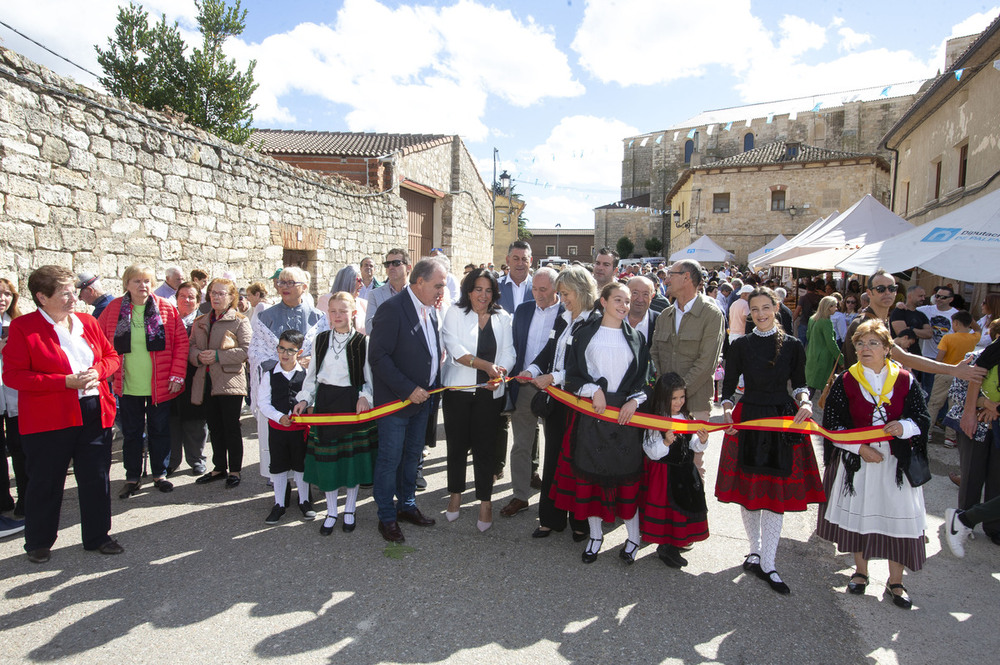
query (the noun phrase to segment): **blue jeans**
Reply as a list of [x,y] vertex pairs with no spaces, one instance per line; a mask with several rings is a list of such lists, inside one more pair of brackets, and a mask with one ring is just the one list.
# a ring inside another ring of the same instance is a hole
[[[378,452],[375,464],[373,494],[378,510],[378,517],[381,522],[391,522],[396,520],[397,511],[408,511],[416,509],[415,496],[415,485],[418,464],[421,458],[426,436],[426,425],[430,410],[429,400],[410,416],[391,415],[378,420]],[[398,499],[398,505],[393,501]]]
[[121,395],[119,399],[119,422],[123,436],[123,459],[127,481],[139,481],[142,471],[143,431],[146,429],[149,455],[150,471],[154,478],[163,478],[170,461],[171,436],[169,426],[170,402],[166,401],[159,404],[153,404],[151,397],[143,396]]
[[799,324],[797,328],[797,336],[802,343],[804,348],[807,343],[807,331],[808,327],[807,324]]

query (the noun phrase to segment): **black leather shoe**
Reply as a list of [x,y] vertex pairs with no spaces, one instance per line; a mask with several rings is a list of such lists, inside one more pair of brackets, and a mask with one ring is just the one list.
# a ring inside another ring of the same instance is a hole
[[115,555],[124,553],[124,548],[116,541],[112,539],[105,542],[97,548],[98,552],[105,555]]
[[195,480],[195,484],[205,484],[219,480],[223,480],[227,477],[225,473],[216,473],[210,472],[201,476]]
[[226,479],[225,485],[227,489],[231,489],[235,488],[239,486],[241,482],[240,476],[230,474]]
[[399,526],[397,521],[385,522],[380,521],[378,527],[379,532],[386,541],[397,543],[403,543],[405,538]]
[[326,519],[321,526],[319,532],[321,536],[328,536],[332,535],[336,525],[336,518],[333,523],[328,528],[326,525]]
[[[355,530],[357,522],[356,521],[356,517],[354,512],[344,512],[344,518],[342,524],[342,530],[347,533],[353,532]],[[352,516],[352,520],[349,524],[346,518],[347,514],[348,515]]]
[[542,527],[538,527],[532,532],[531,537],[537,539],[541,538],[545,538],[549,536],[553,533],[553,529],[543,529]]
[[603,538],[597,539],[590,538],[589,540],[587,549],[583,552],[581,557],[583,562],[587,564],[595,562],[597,560],[600,548],[603,543]]
[[790,587],[782,581],[780,579],[775,571],[766,572],[761,569],[761,574],[772,590],[780,594],[785,595],[790,594]]
[[140,481],[126,481],[123,486],[119,496],[120,499],[126,499],[136,494],[141,486]]
[[584,532],[579,532],[573,531],[572,536],[572,540],[577,543],[582,542],[588,538],[588,534]]
[[418,508],[406,511],[397,511],[397,520],[402,520],[421,527],[433,526],[436,522],[433,518],[425,517]]
[[742,565],[743,570],[754,574],[763,579],[765,578],[761,575],[762,571],[759,564],[760,558],[758,554],[752,553],[747,555]]
[[619,553],[619,557],[628,565],[632,565],[635,561],[635,556],[639,548],[638,544],[630,540],[626,540],[626,542],[622,549]]
[[174,488],[173,484],[169,481],[165,479],[155,479],[153,482],[154,486],[161,492],[166,493],[172,492]]
[[680,569],[688,563],[686,559],[680,554],[679,548],[665,544],[660,544],[657,549],[658,558],[668,567]]
[[[867,575],[861,574],[856,572],[851,577],[847,585],[847,589],[848,593],[856,595],[864,595],[869,579]],[[864,579],[863,583],[858,583],[853,580],[857,579]]]
[[[887,584],[885,589],[884,594],[891,597],[893,604],[899,608],[909,610],[912,606],[912,602],[905,587],[901,584]],[[900,594],[895,593],[896,588],[900,590]]]
[[51,552],[49,548],[39,548],[34,550],[28,551],[26,553],[28,560],[34,563],[44,563],[49,561],[51,557]]

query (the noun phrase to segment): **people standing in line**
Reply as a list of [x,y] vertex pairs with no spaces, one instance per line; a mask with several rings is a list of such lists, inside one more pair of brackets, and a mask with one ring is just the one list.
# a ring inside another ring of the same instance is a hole
[[590,534],[588,544],[581,556],[583,563],[595,562],[604,540],[602,524],[620,518],[626,523],[627,540],[619,555],[627,564],[633,563],[640,543],[638,504],[643,461],[642,429],[627,426],[638,407],[648,399],[648,386],[652,371],[645,340],[626,322],[631,294],[623,285],[613,282],[602,289],[600,301],[602,316],[589,321],[577,331],[566,351],[566,389],[582,397],[591,398],[595,413],[602,414],[608,406],[619,408],[617,423],[609,423],[587,415],[577,415],[560,455],[552,494],[557,508],[570,510],[577,519],[587,519]]
[[93,307],[92,315],[96,320],[114,297],[110,294],[105,292],[98,276],[90,273],[78,273],[75,288],[79,290],[78,298],[87,304]]
[[135,264],[126,269],[122,278],[125,294],[109,303],[99,319],[100,326],[122,359],[120,369],[114,374],[114,391],[119,397],[119,423],[123,436],[122,454],[127,477],[118,498],[126,499],[138,491],[143,470],[144,431],[154,486],[162,492],[171,492],[174,486],[165,477],[170,463],[170,402],[184,390],[189,342],[187,333],[175,306],[168,301],[152,293],[155,286],[154,273],[149,266]]
[[[538,468],[538,440],[539,418],[531,409],[532,402],[539,391],[532,383],[510,382],[508,386],[514,408],[511,417],[513,440],[510,452],[511,478],[513,497],[501,510],[501,516],[511,517],[529,508],[528,501],[532,487],[541,488],[541,480],[533,470]],[[519,375],[544,349],[558,317],[563,313],[564,309],[558,300],[555,283],[559,274],[551,268],[545,267],[536,271],[532,278],[532,301],[522,303],[515,313],[513,319],[513,341],[516,359],[510,370],[512,375]]]
[[[707,448],[709,432],[703,427],[693,435],[669,430],[646,429],[643,440],[643,447],[645,454],[640,511],[640,532],[643,541],[657,544],[657,555],[668,567],[680,568],[688,564],[680,550],[708,538],[707,507],[703,482],[694,460],[694,454],[703,452]],[[650,412],[656,415],[690,421],[691,416],[686,406],[686,392],[683,379],[675,372],[667,372],[660,375],[653,389]]]
[[[311,405],[314,413],[363,413],[370,410],[373,403],[372,380],[368,351],[370,340],[353,326],[357,320],[356,301],[350,293],[341,290],[332,295],[327,305],[332,328],[317,335],[314,347],[316,361],[311,363],[297,397],[293,413],[301,414]],[[326,496],[327,516],[320,529],[320,535],[331,535],[338,518],[339,488],[345,488],[346,500],[342,528],[346,532],[354,531],[356,524],[356,503],[360,484],[372,484],[374,463],[377,447],[377,425],[372,423],[337,425],[319,425],[310,429],[305,456],[305,483],[316,485]]]
[[[5,517],[0,518],[2,530],[16,533],[23,529],[24,503],[27,481],[25,469],[25,461],[18,424],[18,400],[17,391],[3,382],[2,377],[3,367],[2,352],[7,343],[9,327],[13,320],[21,316],[18,293],[13,281],[0,277],[0,322],[2,329],[0,336],[0,455],[3,459],[3,471],[0,477],[0,512],[13,512],[13,520]],[[13,470],[17,500],[11,493],[9,472]],[[7,464],[8,454],[11,460],[10,469]]]
[[121,554],[125,549],[111,537],[110,477],[112,433],[116,409],[107,379],[119,369],[120,358],[97,322],[90,315],[74,313],[77,299],[73,273],[64,267],[47,265],[36,269],[28,278],[28,289],[38,309],[34,312],[11,320],[3,352],[3,384],[18,391],[18,424],[28,480],[25,501],[25,550],[31,563],[49,562],[52,547],[56,540],[68,466],[72,460],[80,506],[80,522],[83,548],[109,555]]
[[[206,472],[206,458],[204,452],[208,439],[208,431],[203,405],[193,405],[191,401],[193,379],[197,368],[187,362],[184,389],[171,403],[170,423],[171,449],[170,464],[167,470],[168,477],[180,467],[181,462],[185,457],[195,476],[203,476]],[[200,301],[200,292],[193,282],[182,282],[178,287],[175,296],[178,313],[185,328],[190,342],[191,331],[198,314],[198,305]]]
[[887,357],[893,343],[889,331],[881,321],[871,320],[860,325],[850,341],[856,347],[859,360],[838,377],[831,388],[824,411],[823,424],[828,430],[837,431],[868,427],[881,427],[885,433],[893,437],[890,441],[870,442],[857,446],[826,441],[824,489],[828,499],[819,509],[817,536],[837,544],[838,550],[853,553],[856,567],[846,587],[850,594],[863,595],[869,580],[869,559],[888,558],[889,576],[885,592],[899,608],[909,609],[912,603],[902,583],[904,566],[914,572],[921,569],[926,558],[924,539],[926,520],[922,488],[910,482],[910,469],[918,463],[927,464],[927,434],[930,423],[921,388],[910,373]]
[[415,501],[417,467],[424,445],[430,408],[428,391],[439,386],[441,353],[436,303],[443,297],[448,274],[442,261],[429,258],[418,261],[410,275],[408,288],[378,305],[370,335],[370,358],[376,407],[396,400],[410,400],[409,406],[378,420],[379,447],[374,472],[374,498],[378,508],[379,532],[386,541],[399,543],[405,540],[398,519],[426,528],[436,522],[422,514]]
[[809,343],[806,348],[806,383],[810,390],[810,397],[814,397],[823,391],[831,372],[838,363],[841,349],[837,342],[831,317],[837,306],[836,299],[832,296],[824,296],[816,307],[807,327],[807,338]]
[[469,451],[473,459],[475,495],[480,502],[477,525],[480,531],[485,531],[493,525],[492,496],[495,463],[493,456],[496,433],[500,425],[500,414],[507,398],[506,386],[502,381],[515,361],[511,315],[500,306],[500,294],[496,277],[488,270],[476,269],[462,280],[459,301],[446,312],[442,328],[442,334],[446,355],[442,373],[443,384],[451,386],[482,386],[466,390],[447,390],[442,399],[447,447],[447,465],[449,502],[445,515],[450,522],[458,518],[462,495],[466,487],[466,469]]
[[286,491],[288,487],[288,473],[293,472],[299,495],[298,505],[305,520],[315,519],[316,514],[310,502],[308,487],[304,479],[307,434],[310,427],[292,422],[291,418],[307,373],[298,362],[305,336],[298,330],[290,329],[279,334],[277,349],[279,362],[265,361],[261,368],[264,374],[259,384],[259,390],[255,398],[260,410],[268,420],[269,471],[272,482],[275,503],[265,520],[266,524],[277,524],[286,512]]
[[[807,435],[772,431],[740,430],[729,428],[724,439],[715,492],[718,501],[739,504],[751,551],[742,564],[745,571],[754,573],[778,593],[787,594],[791,591],[777,572],[775,562],[785,512],[804,512],[810,503],[821,503],[825,498],[811,443]],[[792,417],[795,424],[805,422],[813,415],[805,378],[805,353],[800,341],[783,331],[776,320],[778,301],[772,290],[762,287],[749,294],[749,307],[755,326],[750,334],[734,341],[727,359],[722,404],[726,423],[773,417]],[[740,375],[745,378],[745,392],[737,405],[735,394]]]
[[227,279],[215,278],[208,285],[208,297],[213,310],[196,318],[192,328],[189,361],[198,368],[192,381],[192,404],[203,404],[213,452],[213,469],[196,480],[199,485],[223,479],[228,490],[237,487],[241,481],[243,442],[240,421],[241,408],[248,389],[244,365],[247,361],[251,335],[251,327],[248,319],[236,311],[237,291],[234,283]]
[[[596,283],[590,272],[578,265],[571,265],[558,274],[555,285],[563,311],[557,318],[543,350],[517,378],[519,383],[530,383],[537,391],[544,391],[549,387],[564,388],[566,379],[566,351],[574,334],[591,316],[597,293]],[[557,508],[551,492],[554,482],[560,453],[566,442],[570,426],[576,414],[561,403],[549,397],[545,402],[548,412],[544,417],[544,448],[540,496],[538,505],[539,525],[532,534],[533,539],[548,537],[553,531],[562,532],[570,522],[574,542],[581,542],[587,538],[589,528],[586,521],[570,515],[567,509]]]

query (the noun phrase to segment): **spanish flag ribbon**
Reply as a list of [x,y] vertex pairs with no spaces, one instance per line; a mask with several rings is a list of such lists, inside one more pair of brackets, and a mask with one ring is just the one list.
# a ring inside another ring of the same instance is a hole
[[[646,429],[669,430],[681,433],[694,433],[704,428],[711,432],[722,431],[732,427],[739,430],[778,431],[806,434],[818,434],[827,438],[836,443],[848,445],[859,445],[893,439],[880,427],[869,427],[834,431],[828,430],[813,421],[808,420],[800,424],[795,424],[792,417],[774,417],[757,419],[730,424],[672,418],[636,412],[628,424]],[[619,413],[618,408],[607,406],[602,414],[595,413],[591,400],[579,397],[554,386],[550,386],[547,391],[554,399],[579,412],[609,422],[617,422]]]
[[[781,431],[805,434],[818,434],[840,444],[856,445],[893,439],[880,427],[871,427],[834,431],[828,430],[810,420],[796,425],[791,417],[774,417],[757,419],[731,424],[671,418],[636,412],[628,425],[646,429],[669,430],[681,433],[694,433],[705,427],[709,432],[723,431],[732,426],[737,430]],[[392,414],[412,404],[408,399],[388,403],[360,414],[304,414],[290,417],[293,422],[310,425],[342,425],[367,423]],[[546,390],[554,399],[578,412],[609,422],[617,422],[619,411],[616,407],[607,406],[602,414],[596,414],[591,399],[581,398],[555,386],[549,386]],[[485,383],[465,386],[447,386],[428,391],[431,395],[448,390],[466,390],[512,380],[514,377],[503,377]]]

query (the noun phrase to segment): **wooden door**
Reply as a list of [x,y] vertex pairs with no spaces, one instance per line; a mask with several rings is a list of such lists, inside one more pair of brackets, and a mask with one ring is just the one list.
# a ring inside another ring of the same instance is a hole
[[400,194],[407,204],[408,230],[408,250],[412,263],[429,254],[432,247],[433,237],[433,221],[434,199],[405,188],[400,188]]

